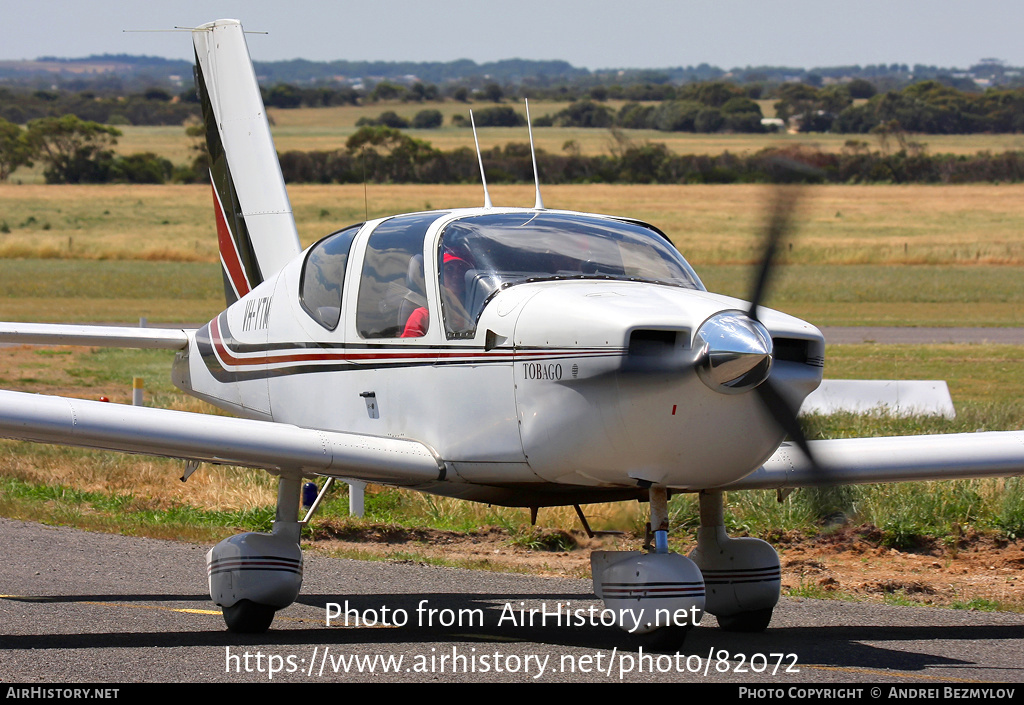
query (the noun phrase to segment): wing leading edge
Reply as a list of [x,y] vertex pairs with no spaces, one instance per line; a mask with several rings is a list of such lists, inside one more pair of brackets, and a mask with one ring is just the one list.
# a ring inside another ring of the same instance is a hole
[[995,432],[825,440],[810,442],[811,450],[822,469],[814,469],[801,452],[789,444],[785,444],[759,469],[741,480],[721,488],[726,490],[753,489],[775,489],[846,484],[859,484],[962,479],[1024,475],[1024,431]]
[[258,468],[334,476],[410,486],[444,478],[445,463],[426,445],[410,440],[315,430],[277,423],[8,391],[0,391],[0,437]]
[[195,334],[192,330],[85,325],[0,322],[0,343],[56,345],[68,345],[127,348],[180,350],[188,347],[190,335]]

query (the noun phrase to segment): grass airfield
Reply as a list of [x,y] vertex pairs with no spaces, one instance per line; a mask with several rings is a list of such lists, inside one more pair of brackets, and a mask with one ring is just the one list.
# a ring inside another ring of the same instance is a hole
[[[1024,326],[1024,184],[958,186],[827,186],[806,188],[791,247],[786,246],[768,304],[821,325],[970,326]],[[57,186],[0,184],[0,259],[0,320],[63,322],[205,322],[224,308],[209,186]],[[116,532],[214,541],[238,530],[265,528],[273,516],[274,484],[268,474],[229,468],[205,468],[186,484],[177,482],[182,463],[0,441],[0,514]],[[1014,346],[974,345],[898,346],[854,345],[828,347],[825,374],[835,378],[947,379],[960,416],[954,421],[842,418],[813,420],[820,437],[1024,428],[1024,351]],[[760,232],[770,189],[762,186],[593,186],[546,187],[543,194],[548,207],[608,212],[645,219],[669,233],[712,291],[746,297],[759,254]],[[208,412],[209,408],[172,388],[167,377],[171,356],[164,352],[18,348],[0,348],[0,388],[128,401],[132,376],[145,376],[151,405]],[[954,483],[941,492],[876,487],[858,488],[846,499],[866,522],[888,517],[902,534],[944,536],[955,526],[1007,534],[1024,530],[1024,488],[1019,480]],[[481,204],[479,186],[370,185],[336,186],[297,185],[289,188],[304,246],[345,225],[392,213]],[[528,513],[389,492],[371,492],[366,521],[466,530],[488,523],[508,528],[512,540],[529,540]],[[821,531],[809,493],[798,492],[778,507],[772,493],[745,493],[730,503],[730,524],[757,536],[780,530]],[[643,522],[642,506],[596,508],[608,528],[634,529]],[[531,186],[492,187],[495,204],[531,205]],[[692,526],[692,507],[681,497],[673,501],[680,530],[672,540],[684,546]],[[348,500],[341,493],[328,500],[320,521],[345,525]],[[577,524],[572,512],[542,514],[546,526],[567,529]],[[915,494],[933,498],[926,508],[914,502]]]
[[[944,186],[819,186],[806,188],[789,243],[783,252],[768,304],[819,325],[972,326],[1022,326],[1024,316],[1024,184]],[[221,310],[223,304],[209,186],[118,185],[58,186],[2,184],[0,192],[0,242],[0,320],[84,322],[137,322],[141,316],[156,322],[204,322]],[[742,297],[748,294],[753,265],[760,259],[761,232],[771,188],[758,185],[698,186],[576,185],[543,188],[548,208],[604,212],[643,219],[667,232],[712,290]],[[477,185],[367,185],[358,185],[292,185],[289,190],[303,246],[339,228],[371,218],[402,212],[481,205],[483,193]],[[499,205],[531,205],[532,186],[493,186],[492,199]]]

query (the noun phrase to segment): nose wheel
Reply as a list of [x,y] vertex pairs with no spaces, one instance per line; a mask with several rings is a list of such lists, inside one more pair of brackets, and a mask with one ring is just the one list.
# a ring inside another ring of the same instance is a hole
[[231,606],[222,608],[223,617],[230,632],[247,634],[262,633],[268,630],[274,618],[277,609],[273,606],[257,603],[247,599],[243,599]]
[[726,533],[724,525],[724,505],[722,492],[701,492],[699,500],[701,526],[698,532],[697,545],[688,556],[700,567],[707,589],[706,609],[717,618],[720,627],[726,631],[747,633],[762,632],[768,627],[781,592],[781,569],[778,555],[770,544],[752,537],[730,538]]
[[654,536],[654,552],[630,551],[626,552],[598,551],[591,554],[592,573],[595,593],[618,618],[618,626],[628,632],[646,649],[658,651],[677,651],[682,645],[688,632],[702,619],[705,601],[705,588],[700,569],[688,557],[668,551],[668,537],[667,488],[653,486],[650,491],[651,525]]

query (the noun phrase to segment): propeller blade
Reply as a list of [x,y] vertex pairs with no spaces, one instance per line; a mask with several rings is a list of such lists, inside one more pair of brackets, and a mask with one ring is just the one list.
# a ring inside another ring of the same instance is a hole
[[[769,218],[764,235],[764,253],[750,299],[749,317],[758,322],[757,310],[766,297],[776,261],[777,252],[783,240],[791,232],[793,215],[801,193],[800,186],[779,187],[775,189]],[[769,377],[754,389],[773,420],[780,426],[807,457],[815,471],[822,472],[822,468],[813,455],[797,414],[798,410],[783,396]],[[799,171],[808,171],[806,165],[792,164],[787,167]]]
[[820,467],[813,455],[801,424],[797,416],[797,411],[783,395],[778,391],[769,378],[755,388],[756,392],[775,422],[784,430],[810,461],[815,469],[820,470]]
[[791,231],[792,215],[799,197],[799,187],[776,187],[772,204],[771,213],[764,235],[764,251],[760,267],[750,299],[749,317],[758,322],[757,310],[764,300],[773,269],[777,252],[782,240]]

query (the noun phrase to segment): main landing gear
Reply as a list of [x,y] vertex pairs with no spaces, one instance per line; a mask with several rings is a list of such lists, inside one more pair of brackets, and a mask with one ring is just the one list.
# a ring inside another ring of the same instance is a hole
[[[665,487],[650,487],[650,512],[654,541],[653,552],[594,552],[591,557],[594,591],[607,608],[614,611],[619,627],[638,637],[647,648],[670,650],[679,649],[690,629],[700,622],[705,611],[715,615],[724,631],[757,632],[767,628],[780,595],[781,573],[778,555],[768,543],[754,538],[731,538],[725,533],[723,499],[721,492],[702,492],[699,499],[701,524],[695,548],[686,556],[668,552],[668,494]],[[206,555],[212,601],[221,607],[229,631],[242,633],[259,633],[268,630],[276,612],[295,601],[302,584],[303,564],[298,516],[301,480],[298,476],[282,476],[279,481],[277,513],[271,534],[244,533],[222,541]]]
[[594,590],[606,607],[616,613],[621,628],[640,637],[645,646],[662,650],[676,650],[681,646],[689,630],[700,622],[704,610],[716,616],[721,628],[728,631],[749,632],[763,631],[767,627],[780,594],[781,574],[778,556],[768,543],[752,538],[730,538],[725,534],[723,500],[721,492],[702,492],[699,499],[701,524],[696,547],[686,556],[668,552],[667,488],[652,486],[650,490],[650,524],[654,537],[653,551],[648,553],[599,551],[593,553],[591,559]]
[[298,518],[301,478],[282,475],[279,482],[276,516],[271,534],[249,532],[225,539],[208,552],[207,561],[211,599],[220,606],[229,631],[240,633],[262,633],[270,627],[276,611],[288,606],[296,599],[302,584],[303,560],[299,545],[300,529]]

